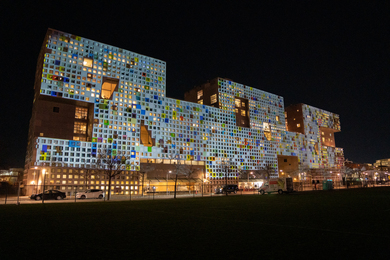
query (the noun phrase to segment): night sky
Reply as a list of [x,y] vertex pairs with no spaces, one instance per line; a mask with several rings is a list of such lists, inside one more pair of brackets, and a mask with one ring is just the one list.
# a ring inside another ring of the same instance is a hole
[[230,4],[225,1],[218,2],[200,1],[190,4],[185,1],[168,2],[128,1],[119,2],[111,1],[93,1],[88,4],[64,1],[27,1],[18,5],[13,1],[2,1],[0,10],[1,28],[1,76],[2,100],[0,148],[0,168],[23,167],[33,98],[33,86],[37,59],[47,28],[52,28],[167,61],[167,97],[183,99],[186,90],[215,77],[224,77],[240,83],[283,96],[286,106],[297,103],[305,103],[340,115],[342,132],[335,134],[336,146],[344,148],[345,158],[362,163],[366,162],[373,163],[376,159],[390,158],[389,96],[390,48],[390,1],[334,1],[253,1],[254,5],[242,3]]

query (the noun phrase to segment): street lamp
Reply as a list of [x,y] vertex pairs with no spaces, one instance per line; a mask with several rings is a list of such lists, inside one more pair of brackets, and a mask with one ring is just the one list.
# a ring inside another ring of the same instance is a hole
[[169,171],[169,173],[167,173],[167,196],[168,194],[168,184],[169,174],[173,171]]
[[42,169],[43,181],[42,197],[42,204],[44,204],[44,197],[45,185],[46,173],[46,169]]

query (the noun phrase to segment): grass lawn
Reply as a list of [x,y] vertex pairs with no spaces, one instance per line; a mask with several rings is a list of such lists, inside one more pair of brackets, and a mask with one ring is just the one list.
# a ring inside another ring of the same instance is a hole
[[382,188],[356,189],[329,191],[305,192],[287,195],[257,195],[150,201],[128,201],[104,203],[72,203],[36,205],[17,205],[0,206],[1,231],[0,236],[0,259],[45,259],[49,257],[53,259],[114,259],[118,258],[139,259],[239,259],[243,258],[272,259],[306,259],[310,258],[323,259],[389,259],[390,227],[390,187]]

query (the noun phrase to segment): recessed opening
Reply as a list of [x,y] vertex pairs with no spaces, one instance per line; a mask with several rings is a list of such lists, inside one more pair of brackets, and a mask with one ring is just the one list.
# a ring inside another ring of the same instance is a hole
[[103,99],[112,99],[112,95],[115,90],[117,90],[118,85],[119,81],[118,79],[104,77],[103,80],[102,91],[101,95]]

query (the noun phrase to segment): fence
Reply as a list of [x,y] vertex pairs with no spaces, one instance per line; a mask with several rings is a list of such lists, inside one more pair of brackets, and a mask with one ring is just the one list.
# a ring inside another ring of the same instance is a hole
[[[349,181],[338,181],[332,182],[332,189],[339,189],[360,188],[370,188],[375,187],[390,186],[390,181],[351,181],[347,180]],[[313,183],[314,182],[294,182],[294,190],[297,191],[305,191],[324,190],[324,185],[321,181]]]
[[[100,202],[108,200],[108,187],[91,185],[83,186],[64,185],[60,186],[26,185],[20,187],[1,183],[0,186],[0,204],[20,204],[43,203],[68,202],[76,203],[89,201]],[[216,185],[196,183],[195,184],[177,185],[175,190],[175,185],[144,184],[143,189],[141,185],[137,186],[121,186],[113,185],[111,188],[110,200],[120,201],[170,199],[177,198],[225,196],[227,195],[221,192],[222,185]],[[372,181],[358,182],[348,181],[346,182],[338,181],[333,183],[333,189],[366,188],[386,186],[390,186],[390,181]],[[294,191],[305,191],[324,190],[324,186],[322,183],[294,182]],[[79,192],[79,195],[87,189],[94,189],[104,191],[99,193],[104,195],[102,199],[89,199],[89,194],[85,194],[87,199],[82,199],[75,195]],[[259,194],[258,189],[241,189],[236,192],[228,193],[228,196],[235,195],[248,195]],[[52,189],[60,191],[62,193],[54,194],[45,194],[42,196],[42,190],[52,190]],[[31,199],[31,194],[40,194],[39,200]],[[65,198],[57,201],[59,195],[65,194]]]

